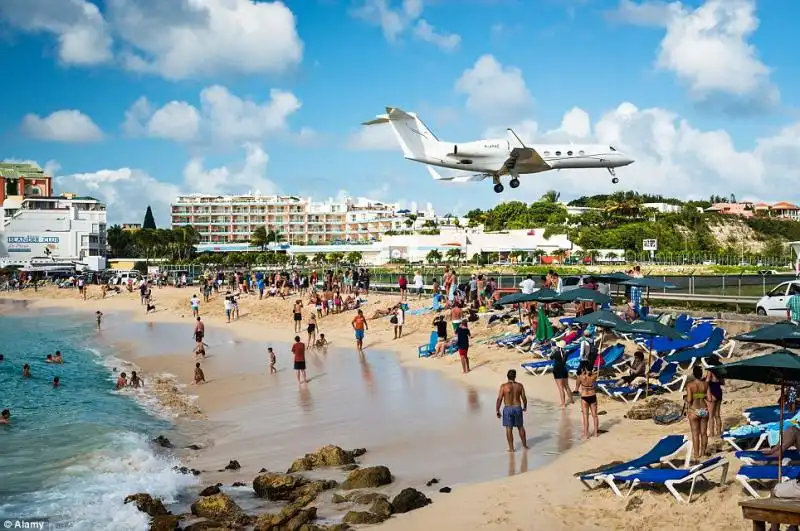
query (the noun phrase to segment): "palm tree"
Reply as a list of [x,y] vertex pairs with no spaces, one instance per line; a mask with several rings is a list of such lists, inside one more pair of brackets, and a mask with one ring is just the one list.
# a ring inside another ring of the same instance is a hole
[[409,228],[413,227],[418,217],[416,214],[407,214],[405,222],[404,220],[405,225]]
[[334,264],[338,264],[342,262],[344,258],[344,254],[340,252],[333,252],[328,254],[325,258],[326,258],[327,263]]
[[450,248],[446,253],[447,260],[451,262],[459,263],[465,253],[459,248]]
[[540,265],[543,257],[547,254],[544,250],[540,249],[536,249],[531,253]]
[[557,249],[551,254],[560,262],[558,263],[563,264],[567,254],[567,251],[564,249]]
[[308,260],[308,256],[306,255],[298,255],[296,256],[295,257],[295,263],[302,266],[303,265],[307,264]]
[[346,259],[347,262],[352,265],[358,265],[363,259],[363,254],[358,251],[353,251],[348,253]]
[[426,257],[426,261],[431,264],[435,264],[441,262],[442,258],[442,253],[434,248],[427,253]]
[[544,202],[555,203],[559,201],[560,195],[559,191],[553,190],[548,190],[541,196],[540,201]]
[[324,264],[326,261],[326,255],[322,253],[316,253],[313,258],[313,262],[317,264]]
[[[263,252],[266,248],[269,242],[266,227],[262,225],[257,227],[253,232],[250,238],[250,245],[259,248]],[[270,233],[274,234],[271,230]]]
[[591,264],[595,264],[601,254],[598,251],[594,249],[590,249],[590,250],[585,251],[585,256],[587,256],[590,260]]

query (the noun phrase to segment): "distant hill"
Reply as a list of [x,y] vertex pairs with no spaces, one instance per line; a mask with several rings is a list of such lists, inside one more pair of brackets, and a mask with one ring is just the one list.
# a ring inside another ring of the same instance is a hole
[[[474,209],[466,214],[472,226],[483,224],[487,231],[546,227],[546,234],[567,234],[573,242],[585,249],[624,249],[631,252],[641,252],[643,239],[657,238],[659,253],[703,253],[736,254],[745,253],[773,257],[790,256],[784,243],[788,241],[800,241],[800,222],[770,217],[756,217],[745,219],[723,214],[703,212],[713,203],[724,202],[727,198],[715,196],[708,201],[691,201],[627,191],[606,195],[584,196],[565,204],[558,201],[561,194],[550,190],[538,201],[531,203],[512,201],[502,203],[489,210]],[[645,207],[644,203],[663,203],[680,207],[679,211],[672,213],[661,213],[654,209]],[[567,206],[593,209],[576,215],[569,215]]]

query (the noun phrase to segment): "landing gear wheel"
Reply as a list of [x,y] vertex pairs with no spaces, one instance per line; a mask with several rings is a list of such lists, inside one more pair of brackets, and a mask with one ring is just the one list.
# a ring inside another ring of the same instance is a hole
[[504,189],[504,187],[503,185],[498,183],[494,185],[494,191],[497,193],[502,193]]
[[510,184],[511,188],[518,188],[520,185],[520,181],[517,179],[515,178],[511,180],[509,184]]
[[615,177],[611,179],[613,184],[617,184],[619,182],[619,178]]

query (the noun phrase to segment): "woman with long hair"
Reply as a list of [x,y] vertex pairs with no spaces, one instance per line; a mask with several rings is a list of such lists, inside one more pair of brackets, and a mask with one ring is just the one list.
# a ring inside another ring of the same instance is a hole
[[703,369],[699,366],[695,365],[693,369],[694,380],[687,384],[685,400],[688,411],[688,418],[690,425],[692,437],[692,457],[694,461],[698,461],[700,457],[705,455],[708,441],[709,401],[708,395],[710,394],[708,382],[703,379]]
[[597,411],[597,404],[596,385],[598,373],[593,371],[589,362],[583,361],[579,366],[577,379],[581,400],[581,404],[583,424],[583,435],[585,440],[589,438],[589,416],[591,413],[594,427],[594,436],[597,437],[599,433],[598,427],[599,423]]

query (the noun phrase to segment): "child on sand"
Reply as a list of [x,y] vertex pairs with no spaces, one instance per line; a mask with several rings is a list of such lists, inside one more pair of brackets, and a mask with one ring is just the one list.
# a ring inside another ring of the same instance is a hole
[[325,337],[324,333],[320,333],[319,337],[316,342],[315,344],[315,348],[318,349],[325,349],[328,345],[329,343]]
[[198,361],[195,366],[194,377],[194,384],[197,385],[207,382],[205,380],[204,373],[200,366],[201,365]]

